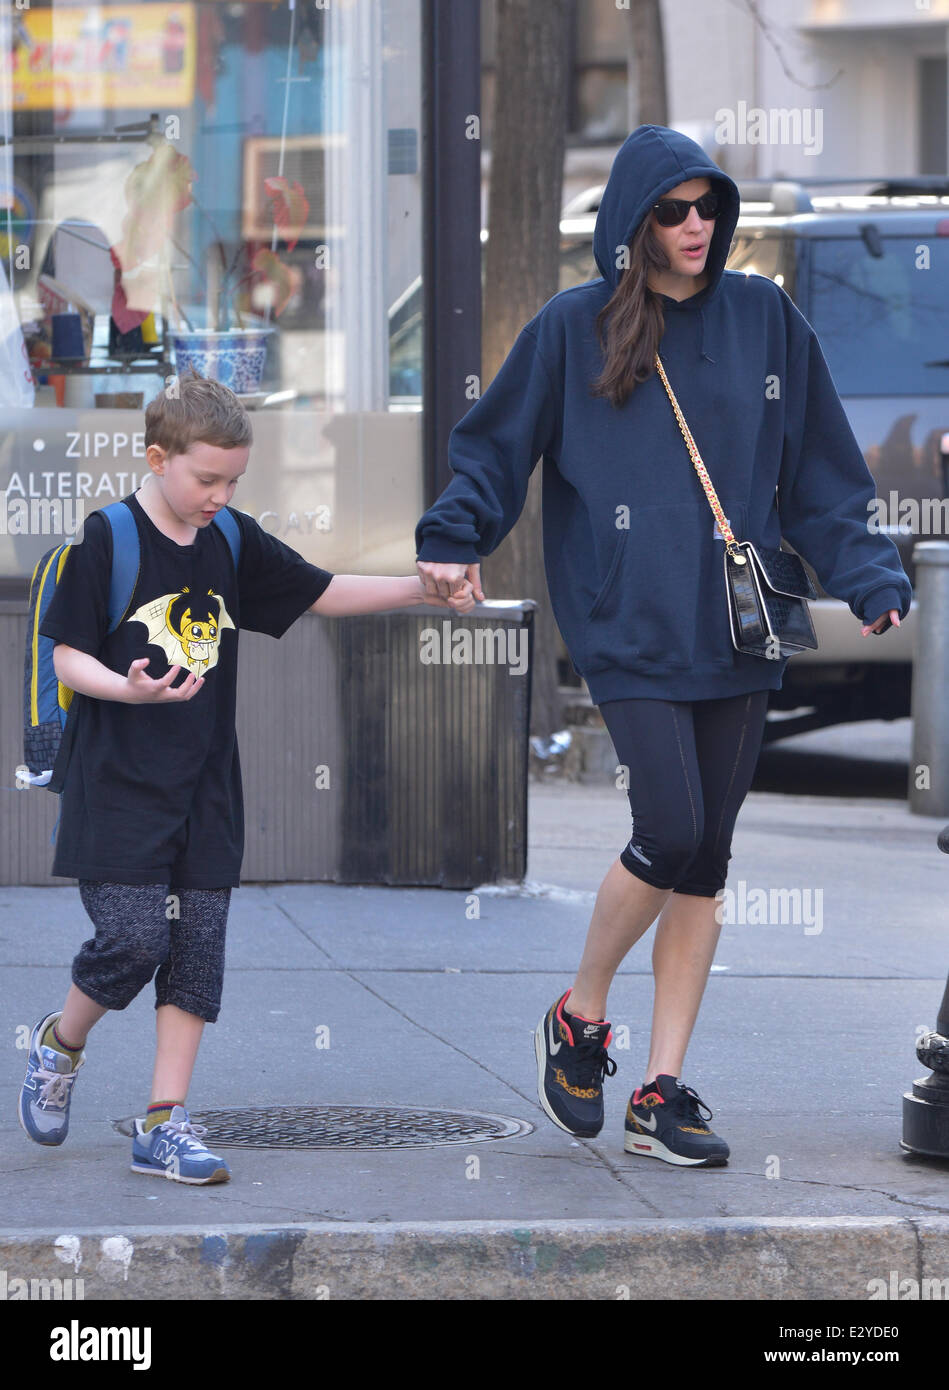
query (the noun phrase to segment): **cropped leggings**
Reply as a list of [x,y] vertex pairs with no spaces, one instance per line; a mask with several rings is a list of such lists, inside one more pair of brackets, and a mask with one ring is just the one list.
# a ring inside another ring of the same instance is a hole
[[687,701],[632,699],[605,702],[599,706],[621,766],[628,770],[628,794],[632,816],[632,835],[619,860],[629,872],[652,885],[690,895],[714,897],[725,884],[736,816],[751,784],[762,741],[768,701],[768,690],[724,698]]

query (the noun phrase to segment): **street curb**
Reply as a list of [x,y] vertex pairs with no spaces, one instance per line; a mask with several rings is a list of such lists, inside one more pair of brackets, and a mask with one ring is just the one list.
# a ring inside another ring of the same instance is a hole
[[535,1300],[578,1299],[772,1300],[949,1297],[949,1218],[834,1217],[822,1218],[683,1220],[601,1220],[323,1223],[142,1228],[0,1233],[0,1301],[43,1296],[44,1284],[30,1290],[29,1280],[51,1281],[46,1297],[122,1300],[493,1299]]

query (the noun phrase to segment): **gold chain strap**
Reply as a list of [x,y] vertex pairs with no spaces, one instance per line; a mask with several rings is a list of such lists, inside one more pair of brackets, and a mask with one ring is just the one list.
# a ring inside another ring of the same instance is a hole
[[740,554],[736,540],[724,513],[713,485],[686,423],[657,352],[655,359],[656,367],[673,407],[679,426],[695,468],[726,544],[726,549],[733,560],[740,564],[745,564],[745,557]]

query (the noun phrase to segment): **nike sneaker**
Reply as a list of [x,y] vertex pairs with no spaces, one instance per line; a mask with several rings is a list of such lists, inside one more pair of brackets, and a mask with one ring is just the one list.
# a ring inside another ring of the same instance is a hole
[[608,1055],[607,1048],[612,1038],[611,1025],[606,1021],[595,1021],[564,1013],[563,1005],[569,994],[569,989],[541,1019],[535,1032],[535,1053],[538,1071],[538,1094],[542,1107],[550,1119],[563,1130],[577,1137],[593,1138],[600,1132],[604,1121],[602,1083],[604,1075],[613,1076],[617,1065]]
[[[684,1085],[671,1075],[661,1074],[655,1080],[655,1089],[637,1088],[630,1099],[626,1112],[624,1148],[626,1152],[656,1157],[668,1163],[683,1166],[723,1166],[729,1158],[729,1146],[706,1126],[705,1119],[712,1119],[712,1113],[693,1089]],[[703,1120],[702,1110],[707,1112]]]
[[59,1022],[60,1012],[45,1016],[32,1030],[26,1075],[18,1100],[18,1116],[21,1126],[30,1138],[43,1145],[58,1146],[64,1142],[68,1134],[71,1093],[79,1070],[85,1060],[85,1052],[81,1053],[74,1067],[68,1055],[43,1044],[41,1040],[50,1024]]

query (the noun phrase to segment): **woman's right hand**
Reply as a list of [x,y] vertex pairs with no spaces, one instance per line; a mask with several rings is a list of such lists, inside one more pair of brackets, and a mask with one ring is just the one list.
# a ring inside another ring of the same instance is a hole
[[467,565],[456,563],[426,562],[417,561],[417,567],[422,584],[427,594],[444,598],[448,598],[463,585],[466,579],[470,580],[475,599],[483,602],[485,598],[480,579],[480,562]]

